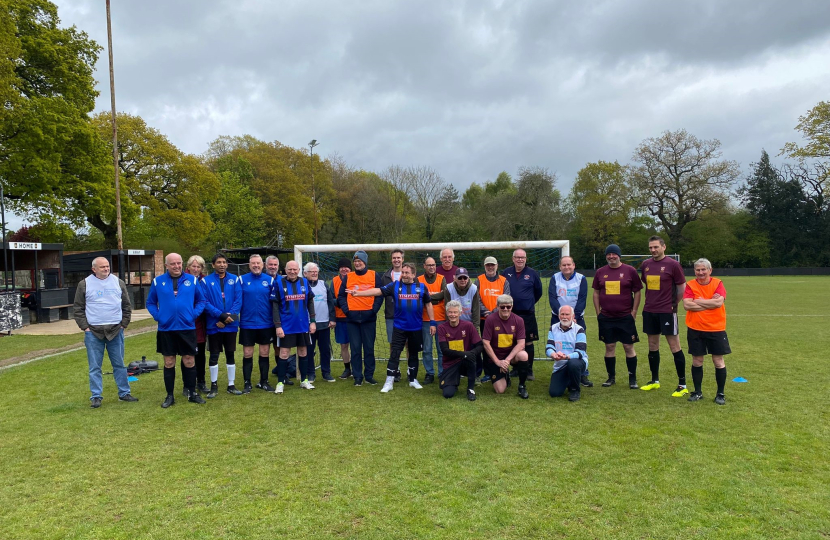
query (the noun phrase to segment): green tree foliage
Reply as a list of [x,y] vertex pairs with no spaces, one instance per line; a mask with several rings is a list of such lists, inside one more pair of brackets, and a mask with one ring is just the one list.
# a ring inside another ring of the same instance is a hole
[[97,94],[92,73],[101,48],[85,34],[74,27],[60,28],[56,5],[44,0],[0,0],[0,95],[3,105],[0,109],[0,180],[14,210],[35,220],[58,215],[80,225],[85,215],[79,201],[100,207],[102,213],[113,213],[114,195],[105,149],[101,147],[88,117]]
[[556,177],[545,168],[537,167],[522,167],[519,171],[516,186],[514,219],[517,238],[531,241],[552,239],[561,237],[565,228],[565,220],[561,210],[561,194],[555,187]]
[[740,174],[737,162],[721,159],[720,143],[717,139],[701,140],[682,129],[674,132],[666,131],[660,137],[645,139],[634,152],[633,160],[636,164],[633,170],[633,179],[640,196],[640,202],[661,224],[673,245],[680,249],[684,240],[682,232],[686,225],[700,218],[704,212],[716,212],[724,208],[728,200],[728,190]]
[[218,198],[207,205],[207,210],[212,220],[215,225],[208,238],[207,246],[211,251],[218,248],[235,247],[260,246],[265,240],[265,228],[264,211],[259,201],[251,189],[241,181],[235,173],[227,171],[217,174],[221,186]]
[[782,153],[790,157],[800,159],[809,158],[830,159],[830,101],[822,101],[806,114],[799,117],[799,122],[795,129],[800,132],[807,141],[807,145],[801,146],[794,142],[789,142],[782,148]]
[[697,220],[688,224],[684,230],[684,235],[688,240],[680,252],[682,264],[689,266],[700,257],[708,258],[715,267],[768,267],[770,262],[769,242],[765,233],[757,228],[753,216],[744,210],[736,211],[730,207],[717,212],[707,212]]
[[[159,227],[165,229],[171,238],[176,238],[185,246],[193,248],[202,244],[213,229],[213,222],[206,210],[206,205],[215,200],[220,188],[218,178],[195,156],[186,154],[177,148],[158,130],[147,125],[141,117],[119,112],[117,116],[118,130],[118,158],[122,188],[127,197],[122,196],[122,217],[125,225],[129,226],[145,208],[147,217]],[[114,245],[116,234],[115,221],[95,206],[86,206],[87,221],[102,232],[109,245]],[[99,113],[92,119],[100,135],[100,142],[111,152],[111,116],[107,113]]]
[[637,207],[635,190],[631,183],[628,169],[617,162],[598,162],[588,164],[577,173],[577,177],[567,199],[568,206],[575,218],[574,225],[584,244],[593,251],[602,251],[610,243],[619,243],[624,231],[633,218]]

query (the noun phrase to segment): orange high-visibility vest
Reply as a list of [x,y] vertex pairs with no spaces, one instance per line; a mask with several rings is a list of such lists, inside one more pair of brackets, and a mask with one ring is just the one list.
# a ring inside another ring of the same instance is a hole
[[[342,281],[341,277],[339,274],[333,278],[332,283],[333,288],[333,292],[335,299],[336,299],[339,293],[341,287]],[[345,314],[339,306],[335,300],[335,317],[342,319],[346,318]]]
[[[353,272],[348,274],[346,280],[346,287],[350,290],[359,290],[363,291],[371,289],[376,286],[376,278],[375,271],[371,270],[367,270],[365,274],[361,276]],[[347,299],[347,304],[350,311],[367,311],[372,310],[375,297],[356,297],[348,294]]]
[[[726,331],[726,322],[725,303],[718,308],[710,310],[698,311],[686,311],[686,326],[695,330],[709,332]],[[688,281],[686,285],[693,292],[694,298],[711,299],[722,281],[716,278],[711,278],[709,284],[705,285],[701,285],[694,279]]]
[[[444,281],[444,277],[439,274],[436,274],[436,278],[432,284],[428,283],[423,275],[418,277],[418,279],[427,289],[432,294],[441,292]],[[434,317],[436,321],[446,321],[445,306],[443,299],[437,304],[432,304]],[[423,314],[423,321],[430,321],[425,306]]]
[[[482,274],[478,276],[480,300],[488,312],[496,311],[498,296],[504,294],[504,289],[506,281],[505,277],[499,274],[495,282],[491,282],[486,276],[486,274]],[[485,320],[486,317],[482,316],[480,320]]]

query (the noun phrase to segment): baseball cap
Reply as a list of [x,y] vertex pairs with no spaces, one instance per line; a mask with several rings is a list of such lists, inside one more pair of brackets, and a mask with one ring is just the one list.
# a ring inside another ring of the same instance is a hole
[[496,258],[491,256],[487,256],[484,261],[484,265],[491,264],[498,264]]

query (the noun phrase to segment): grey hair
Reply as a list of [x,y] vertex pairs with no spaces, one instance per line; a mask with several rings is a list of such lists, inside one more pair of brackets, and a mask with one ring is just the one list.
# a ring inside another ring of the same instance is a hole
[[457,300],[454,300],[447,302],[445,306],[445,310],[449,310],[451,308],[455,308],[460,310],[463,311],[463,308],[461,302]]
[[278,257],[273,255],[270,255],[266,257],[265,261],[266,265],[268,261],[271,260],[277,260],[278,264],[279,263],[279,259]]
[[700,258],[694,262],[693,267],[697,267],[699,265],[703,265],[707,270],[712,271],[712,267],[711,263],[708,259],[704,258]]
[[262,260],[262,259],[261,255],[257,254],[253,254],[249,256],[249,262],[253,260],[254,258],[258,258]]
[[316,263],[312,262],[307,262],[303,268],[303,272],[305,273],[314,270],[318,270],[319,272],[319,267]]
[[558,312],[560,315],[563,311],[564,310],[570,310],[572,314],[573,312],[574,314],[574,309],[569,305],[562,305],[559,310]]
[[513,297],[510,295],[504,294],[497,296],[497,305],[513,305]]
[[204,258],[198,255],[193,255],[188,259],[186,267],[187,266],[188,267],[194,262],[198,262],[203,269],[205,266],[205,262]]

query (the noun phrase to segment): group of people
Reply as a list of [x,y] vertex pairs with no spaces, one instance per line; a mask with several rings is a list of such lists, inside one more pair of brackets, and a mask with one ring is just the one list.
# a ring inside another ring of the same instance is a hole
[[[382,393],[389,393],[404,376],[399,369],[401,355],[406,351],[408,385],[420,390],[418,353],[425,371],[424,384],[433,384],[437,375],[444,398],[453,398],[466,377],[466,398],[476,400],[476,383],[488,382],[499,395],[518,377],[517,396],[528,399],[527,380],[533,380],[534,342],[540,340],[534,307],[544,291],[539,274],[527,265],[527,253],[521,249],[514,250],[511,265],[500,273],[496,257],[486,257],[483,273],[474,279],[465,268],[456,266],[452,249],[442,249],[439,265],[432,256],[425,259],[421,276],[399,248],[391,253],[391,268],[382,274],[368,268],[368,254],[363,250],[339,261],[338,274],[328,283],[320,279],[316,263],[287,262],[284,276],[279,276],[279,258],[251,255],[248,273],[238,276],[228,273],[228,261],[222,253],[212,257],[213,274],[205,275],[205,260],[194,254],[184,267],[181,255],[172,252],[165,259],[166,272],[153,279],[146,305],[158,325],[157,350],[163,357],[166,394],[162,408],[175,404],[176,357],[180,357],[184,394],[190,402],[202,403],[218,394],[219,356],[225,354],[229,395],[238,395],[252,392],[253,356],[258,353],[259,380],[255,388],[282,395],[290,384],[291,359],[295,358],[301,389],[315,389],[315,351],[319,348],[320,376],[332,383],[330,335],[333,329],[345,367],[340,379],[353,379],[354,386],[375,385],[375,346],[378,311],[383,307],[390,352]],[[621,262],[619,246],[611,245],[605,250],[608,264],[595,272],[593,297],[599,337],[605,343],[606,387],[616,384],[616,343],[623,343],[631,389],[637,389],[635,343],[639,341],[635,321],[645,283],[643,330],[648,336],[651,379],[641,390],[659,390],[659,336],[665,335],[676,365],[679,385],[672,395],[696,401],[702,398],[703,356],[712,354],[718,387],[715,403],[724,404],[725,367],[722,356],[730,352],[725,329],[725,290],[721,281],[711,277],[711,264],[705,258],[695,262],[695,279],[686,284],[680,264],[665,255],[665,242],[656,236],[649,239],[650,258],[637,270]],[[92,407],[101,406],[101,368],[104,348],[108,350],[121,400],[133,401],[123,364],[123,332],[130,320],[130,304],[123,282],[111,275],[106,258],[93,260],[93,272],[78,289],[75,300],[75,321],[86,332]],[[573,259],[565,255],[547,290],[552,315],[544,354],[553,360],[549,396],[580,400],[582,386],[590,387],[585,318],[587,279],[576,271]],[[677,309],[681,298],[685,308],[694,392],[686,389],[685,357],[679,343]],[[236,388],[236,344],[242,345],[242,390]],[[271,346],[276,350],[276,387],[269,384]]]

